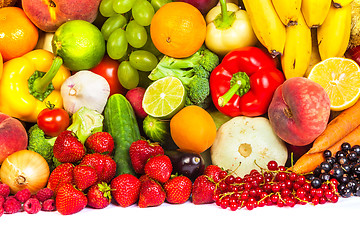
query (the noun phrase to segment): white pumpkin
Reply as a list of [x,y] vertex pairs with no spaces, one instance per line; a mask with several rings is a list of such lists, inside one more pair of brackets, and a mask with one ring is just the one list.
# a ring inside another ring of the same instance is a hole
[[279,165],[285,165],[288,157],[288,152],[285,144],[275,133],[272,128],[268,119],[263,117],[254,117],[238,116],[240,117],[235,117],[225,123],[219,128],[214,142],[210,150],[212,163],[226,170],[236,171],[233,174],[242,177],[246,174],[249,174],[252,169],[260,170],[259,166],[266,169],[268,161],[275,160]]

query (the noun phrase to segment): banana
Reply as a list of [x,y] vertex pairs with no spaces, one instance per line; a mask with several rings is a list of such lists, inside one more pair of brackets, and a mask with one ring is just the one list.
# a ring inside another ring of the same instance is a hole
[[303,14],[304,18],[306,22],[309,27],[319,27],[324,21],[329,11],[330,7],[332,4],[332,0],[302,0],[301,10]]
[[314,66],[321,61],[321,59],[318,47],[317,36],[317,29],[315,28],[311,28],[312,47],[310,62],[306,71],[304,75],[305,77],[309,77],[308,76]]
[[290,26],[296,24],[297,24],[298,19],[299,15],[301,12],[301,4],[302,0],[272,0],[273,5],[281,21],[282,21],[285,26]]
[[332,57],[342,57],[347,49],[350,37],[351,27],[351,5],[346,6],[341,8],[336,8],[332,6],[324,22],[317,30],[317,36],[319,48],[319,52],[322,60]]
[[352,0],[333,0],[333,3],[332,3],[334,7],[339,8],[344,7],[352,3],[354,1]]
[[255,34],[261,44],[269,51],[272,56],[276,56],[283,53],[285,43],[286,35],[285,25],[281,21],[277,14],[271,1],[272,0],[243,0],[243,3],[248,14],[250,19],[250,22],[253,28]]
[[284,49],[284,53],[281,57],[281,61],[282,69],[286,79],[294,77],[303,77],[305,74],[309,65],[311,56],[312,49],[312,45],[311,30],[307,25],[301,13],[298,18],[298,24],[286,27],[286,40]]

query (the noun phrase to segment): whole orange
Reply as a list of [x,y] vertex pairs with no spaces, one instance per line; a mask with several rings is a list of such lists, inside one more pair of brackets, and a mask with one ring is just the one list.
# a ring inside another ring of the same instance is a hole
[[155,14],[152,19],[150,27],[150,32],[151,38],[156,48],[163,54],[176,58],[184,58],[193,54],[201,47],[205,40],[206,32],[206,23],[204,17],[198,9],[189,3],[181,2],[171,2],[162,6]]
[[216,126],[211,115],[207,111],[200,107],[195,105],[191,105],[183,108],[171,118],[170,123],[170,130],[171,136],[173,140],[178,147],[183,150],[189,150],[197,153],[201,153],[208,149],[213,143],[215,139],[216,135]]
[[0,51],[0,79],[1,79],[3,68],[3,59]]
[[37,43],[39,37],[39,33],[37,28],[28,18],[22,9],[17,7],[5,7],[0,9],[0,51],[2,55],[4,62],[14,58],[19,57],[30,51],[34,49]]

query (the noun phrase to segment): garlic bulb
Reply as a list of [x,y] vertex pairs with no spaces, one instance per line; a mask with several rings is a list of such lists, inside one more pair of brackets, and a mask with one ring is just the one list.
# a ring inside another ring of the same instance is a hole
[[69,114],[73,114],[82,107],[86,107],[90,109],[95,110],[100,113],[102,113],[106,104],[108,98],[110,94],[110,87],[106,79],[99,75],[87,70],[83,70],[76,73],[65,80],[61,87],[61,94],[63,101],[64,108]]

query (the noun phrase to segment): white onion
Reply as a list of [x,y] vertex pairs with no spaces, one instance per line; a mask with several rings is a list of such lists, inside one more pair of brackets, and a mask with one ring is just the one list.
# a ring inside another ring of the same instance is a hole
[[14,194],[23,189],[27,188],[33,194],[46,186],[50,173],[48,164],[44,158],[39,154],[35,152],[28,150],[20,150],[8,156],[1,165],[0,172],[1,181],[9,186],[12,194]]
[[110,86],[105,78],[97,74],[87,70],[83,70],[76,73],[65,80],[61,87],[61,94],[63,101],[64,108],[69,114],[73,114],[82,107],[86,107],[96,111],[102,113],[106,104],[108,98],[110,94]]

